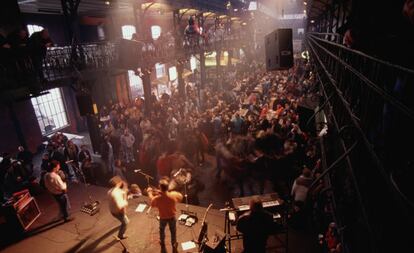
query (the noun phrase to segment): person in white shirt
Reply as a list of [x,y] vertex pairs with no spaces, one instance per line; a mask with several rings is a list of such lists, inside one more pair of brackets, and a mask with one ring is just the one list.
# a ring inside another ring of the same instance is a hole
[[46,189],[51,193],[57,202],[59,206],[61,214],[63,215],[63,219],[67,222],[73,220],[73,218],[69,216],[69,201],[67,193],[67,184],[63,181],[62,176],[64,179],[64,173],[61,173],[60,169],[60,165],[59,161],[52,160],[48,169],[48,173],[45,174],[44,179]]
[[109,208],[112,215],[121,222],[118,234],[118,239],[124,239],[128,237],[125,234],[129,220],[126,213],[127,208],[128,204],[127,199],[127,192],[123,189],[126,188],[126,183],[118,176],[113,176],[109,182],[112,188],[108,191],[109,203]]
[[128,129],[125,129],[123,135],[121,135],[120,139],[122,150],[126,163],[133,162],[135,162],[134,154],[133,150],[133,146],[135,142],[135,137],[130,133]]

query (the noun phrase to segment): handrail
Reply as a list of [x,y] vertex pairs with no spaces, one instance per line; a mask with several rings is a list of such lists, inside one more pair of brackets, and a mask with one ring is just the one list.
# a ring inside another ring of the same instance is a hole
[[369,89],[370,88],[383,98],[399,109],[401,111],[412,119],[414,119],[414,111],[409,108],[392,96],[390,95],[381,88],[358,71],[350,65],[348,64],[340,58],[332,53],[328,50],[315,41],[314,38],[310,38],[315,44],[316,45],[328,54],[337,61],[341,63],[344,66],[351,72],[361,80],[368,85]]
[[311,36],[315,39],[320,41],[340,48],[352,53],[357,54],[364,57],[377,62],[388,66],[408,73],[414,74],[414,70],[393,63],[383,60],[377,58],[367,54],[358,50],[347,47],[341,44],[336,43],[319,38],[313,35],[318,34],[316,33],[309,33],[309,36]]

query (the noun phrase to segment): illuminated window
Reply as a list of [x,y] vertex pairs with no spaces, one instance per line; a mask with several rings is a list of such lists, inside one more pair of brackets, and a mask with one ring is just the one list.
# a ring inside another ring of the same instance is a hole
[[68,126],[68,121],[65,107],[60,88],[55,88],[47,91],[50,93],[37,97],[31,99],[31,100],[37,119],[40,128],[43,135],[47,135],[58,130]]
[[129,25],[125,25],[121,27],[122,31],[122,38],[125,39],[131,39],[133,34],[136,33],[136,29],[135,26]]
[[169,77],[170,81],[173,81],[177,79],[177,70],[175,66],[171,67],[169,69]]
[[197,67],[197,60],[195,56],[191,56],[190,61],[190,65],[191,71],[194,71]]
[[130,86],[131,94],[132,99],[143,96],[144,92],[143,91],[143,86],[142,79],[137,75],[135,75],[134,71],[130,71],[132,70],[128,71],[129,82]]
[[29,24],[28,26],[27,24],[27,29],[30,37],[34,32],[42,31],[44,28],[42,26]]
[[248,10],[252,11],[257,10],[257,1],[252,1],[249,3]]
[[157,40],[161,35],[161,27],[156,25],[152,26],[151,27],[151,31],[152,39]]
[[165,64],[161,64],[157,63],[155,64],[156,74],[156,78],[160,78],[164,76],[166,74],[165,71]]

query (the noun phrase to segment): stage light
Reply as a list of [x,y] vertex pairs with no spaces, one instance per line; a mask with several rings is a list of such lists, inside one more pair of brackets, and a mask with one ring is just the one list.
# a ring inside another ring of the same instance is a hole
[[303,2],[304,5],[308,5],[307,4],[306,0],[305,2]]
[[110,5],[110,1],[105,1],[106,6],[107,5]]
[[315,21],[313,20],[311,20],[310,23],[315,23]]

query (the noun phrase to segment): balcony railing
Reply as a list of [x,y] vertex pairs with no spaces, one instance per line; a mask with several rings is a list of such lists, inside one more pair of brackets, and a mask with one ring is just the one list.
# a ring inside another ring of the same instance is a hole
[[329,121],[330,134],[323,140],[328,148],[326,155],[329,179],[332,185],[336,207],[336,216],[345,242],[347,252],[381,252],[394,246],[400,246],[401,239],[395,232],[401,229],[402,224],[413,223],[414,199],[409,186],[413,170],[414,149],[408,147],[414,140],[414,115],[413,90],[414,71],[373,57],[339,44],[342,40],[338,34],[324,34],[308,33],[307,43],[316,76],[321,88],[322,107]]
[[[122,53],[124,45],[121,41],[113,42],[80,44],[75,46],[70,46],[54,47],[48,48],[46,55],[40,64],[34,64],[33,60],[30,56],[29,52],[16,52],[11,49],[1,49],[0,74],[1,85],[0,90],[1,92],[30,87],[29,90],[40,90],[49,86],[48,83],[55,83],[60,80],[75,77],[84,71],[105,71],[111,69],[133,69],[145,67],[153,67],[156,63],[174,61],[180,59],[188,59],[190,55],[217,50],[227,50],[236,47],[242,47],[242,33],[222,33],[216,33],[206,37],[194,36],[184,36],[179,39],[180,46],[176,47],[175,43],[170,41],[133,42],[129,43],[128,54]],[[121,64],[129,58],[133,60],[134,64],[128,66]],[[34,67],[37,65],[42,67],[37,69]]]

